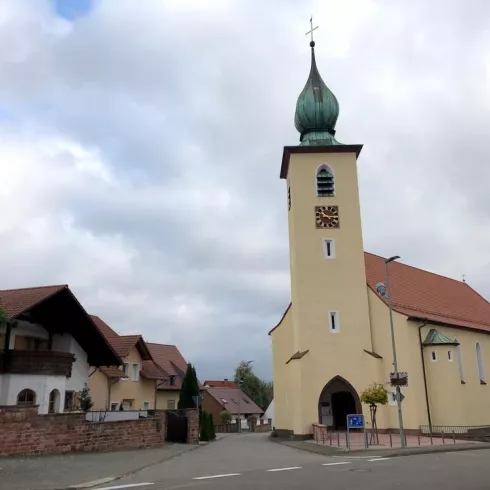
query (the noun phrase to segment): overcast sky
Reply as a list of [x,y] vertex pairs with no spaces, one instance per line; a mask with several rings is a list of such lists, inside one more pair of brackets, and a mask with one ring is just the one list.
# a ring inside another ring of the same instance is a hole
[[365,145],[358,162],[365,250],[384,255],[401,254],[403,262],[459,279],[466,273],[468,283],[490,298],[490,2],[483,0],[331,0],[308,1],[208,0],[0,0],[0,288],[67,283],[88,311],[101,317],[121,334],[140,333],[149,341],[176,344],[186,358],[196,364],[200,379],[231,377],[239,360],[254,360],[258,375],[271,377],[269,331],[279,319],[290,300],[286,189],[279,176],[282,147],[299,143],[293,123],[295,103],[309,73],[308,20],[312,12],[316,23],[317,61],[321,74],[340,102],[337,140]]

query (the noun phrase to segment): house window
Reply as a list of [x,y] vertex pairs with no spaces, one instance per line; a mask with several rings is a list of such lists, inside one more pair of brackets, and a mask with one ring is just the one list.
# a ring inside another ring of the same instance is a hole
[[431,360],[432,362],[436,362],[437,360],[436,353],[435,351],[431,351]]
[[144,402],[143,405],[143,410],[150,410],[150,402]]
[[117,403],[111,403],[110,410],[113,411],[117,411],[119,407],[119,404]]
[[60,394],[58,390],[56,389],[55,389],[50,392],[49,398],[48,413],[58,413],[59,411]]
[[451,362],[453,362],[453,355],[451,350],[450,349],[447,353],[448,357],[448,361]]
[[461,346],[458,344],[456,347],[456,351],[457,357],[458,367],[460,378],[462,384],[465,384],[463,366],[462,355],[461,350]]
[[334,175],[332,169],[326,165],[322,165],[318,170],[316,176],[317,195],[320,197],[331,197],[335,195],[334,190]]
[[335,258],[335,243],[333,239],[323,239],[323,246],[324,258],[326,259],[330,259]]
[[167,403],[167,409],[174,410],[175,408],[175,400],[168,400]]
[[338,312],[336,311],[330,311],[329,314],[330,331],[333,333],[338,333],[340,329],[339,318]]
[[26,389],[21,391],[18,395],[17,400],[17,405],[24,406],[30,406],[35,405],[36,397],[34,390]]
[[74,409],[75,396],[75,392],[73,391],[65,391],[64,411],[73,411]]
[[170,386],[175,386],[176,384],[176,376],[174,375],[170,375],[169,379],[170,383]]
[[139,364],[132,364],[132,381],[139,381]]
[[481,348],[480,344],[477,341],[476,346],[476,350],[478,369],[480,381],[481,384],[486,384],[486,377],[485,373],[483,360]]
[[123,410],[128,411],[133,409],[133,399],[124,399],[123,398],[122,403]]
[[129,377],[129,363],[124,363],[123,366],[123,371],[126,379],[127,378]]

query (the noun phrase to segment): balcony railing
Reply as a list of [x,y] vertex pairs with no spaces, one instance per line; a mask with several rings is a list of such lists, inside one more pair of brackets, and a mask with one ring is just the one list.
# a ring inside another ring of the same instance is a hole
[[0,373],[7,373],[12,374],[53,375],[70,377],[75,356],[71,353],[48,351],[34,351],[10,350],[6,352],[0,352]]

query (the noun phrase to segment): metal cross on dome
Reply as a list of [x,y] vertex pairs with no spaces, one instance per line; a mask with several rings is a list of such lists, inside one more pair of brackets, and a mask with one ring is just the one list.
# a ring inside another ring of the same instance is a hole
[[317,27],[319,26],[313,27],[313,19],[311,15],[310,20],[310,31],[308,31],[305,35],[311,34],[311,42],[314,42],[313,35],[313,31],[319,28]]

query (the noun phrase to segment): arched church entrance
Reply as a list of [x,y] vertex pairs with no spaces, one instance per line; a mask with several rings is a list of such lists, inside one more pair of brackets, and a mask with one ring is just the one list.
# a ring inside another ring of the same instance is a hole
[[346,421],[347,415],[351,414],[362,413],[361,403],[357,392],[349,382],[340,376],[336,376],[326,384],[321,393],[319,400],[319,423],[336,430],[346,430]]

